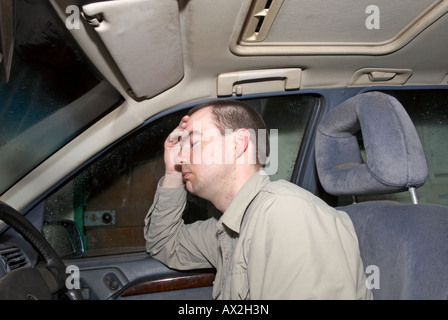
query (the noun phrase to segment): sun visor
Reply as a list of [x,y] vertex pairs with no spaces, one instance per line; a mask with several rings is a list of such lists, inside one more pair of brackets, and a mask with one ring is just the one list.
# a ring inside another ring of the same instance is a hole
[[118,67],[129,84],[131,95],[138,99],[150,98],[172,87],[183,78],[184,72],[181,35],[179,17],[178,0],[115,0],[93,3],[83,6],[83,15],[95,28]]

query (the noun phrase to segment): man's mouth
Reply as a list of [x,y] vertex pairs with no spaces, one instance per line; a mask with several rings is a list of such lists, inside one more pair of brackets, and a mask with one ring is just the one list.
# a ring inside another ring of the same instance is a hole
[[183,180],[187,180],[191,173],[192,172],[182,172],[182,174]]

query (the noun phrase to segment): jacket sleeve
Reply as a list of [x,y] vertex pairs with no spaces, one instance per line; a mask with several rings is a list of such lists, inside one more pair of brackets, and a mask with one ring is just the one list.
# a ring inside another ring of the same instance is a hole
[[366,287],[362,262],[359,255],[358,242],[352,225],[347,215],[343,212],[317,205],[311,201],[292,199],[286,197],[269,202],[263,206],[255,226],[250,251],[248,271],[251,299],[371,299],[371,294]]
[[211,268],[214,264],[215,250],[213,250],[213,233],[210,229],[217,223],[211,219],[204,221],[198,221],[192,224],[185,225],[182,216],[183,212],[186,206],[186,197],[187,193],[184,187],[174,188],[162,188],[159,182],[152,206],[150,208],[145,218],[144,236],[146,240],[146,249],[149,254],[169,267],[175,269],[182,270],[206,268]]

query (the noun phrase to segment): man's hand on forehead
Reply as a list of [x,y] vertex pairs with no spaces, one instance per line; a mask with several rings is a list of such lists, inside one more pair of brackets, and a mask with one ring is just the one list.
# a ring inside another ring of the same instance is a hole
[[172,143],[174,142],[175,143],[180,142],[186,136],[188,136],[188,132],[185,129],[187,125],[187,122],[189,118],[188,114],[181,119],[181,120],[177,128],[174,129],[168,137],[168,141]]
[[181,149],[181,141],[189,136],[186,129],[187,125],[187,122],[190,117],[186,114],[181,120],[178,126],[171,133],[167,138],[164,145],[165,147],[164,157],[165,167],[165,178],[162,184],[166,187],[174,187],[182,185],[182,176],[179,167],[175,162],[174,159]]

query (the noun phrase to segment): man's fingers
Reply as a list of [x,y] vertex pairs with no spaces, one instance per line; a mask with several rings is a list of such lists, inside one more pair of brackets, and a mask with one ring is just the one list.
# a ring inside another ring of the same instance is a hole
[[188,114],[181,119],[181,120],[178,127],[169,135],[168,140],[168,141],[173,142],[179,142],[189,137],[189,135],[187,131],[185,129],[187,125],[187,122],[189,118]]
[[185,115],[181,120],[179,126],[185,128],[188,120],[190,116],[189,115]]
[[187,130],[183,129],[176,128],[169,136],[168,139],[171,142],[177,142],[175,143],[185,140],[187,137],[188,139],[189,134]]

